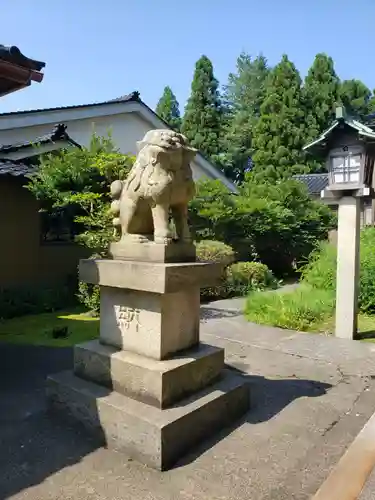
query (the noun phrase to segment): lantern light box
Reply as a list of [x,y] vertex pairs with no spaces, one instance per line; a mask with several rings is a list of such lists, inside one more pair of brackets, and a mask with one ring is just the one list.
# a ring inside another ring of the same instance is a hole
[[372,188],[375,153],[375,131],[362,123],[346,115],[344,108],[340,107],[336,109],[336,118],[333,124],[314,141],[304,147],[304,150],[326,161],[326,165],[329,176],[329,184],[327,190],[336,195],[352,192],[353,196],[362,196],[370,194],[368,188]]

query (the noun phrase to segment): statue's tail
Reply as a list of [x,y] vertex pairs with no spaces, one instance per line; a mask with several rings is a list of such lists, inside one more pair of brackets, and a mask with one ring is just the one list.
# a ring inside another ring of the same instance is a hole
[[121,223],[119,215],[120,215],[120,200],[124,185],[122,180],[117,180],[111,183],[110,190],[111,196],[113,200],[111,204],[111,212],[114,216],[113,221],[113,227],[117,228],[121,227]]

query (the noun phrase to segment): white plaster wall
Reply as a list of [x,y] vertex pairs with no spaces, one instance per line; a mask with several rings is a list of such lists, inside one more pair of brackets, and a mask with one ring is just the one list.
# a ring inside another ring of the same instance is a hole
[[[105,136],[110,131],[115,144],[123,154],[136,154],[136,142],[142,139],[145,133],[152,128],[150,124],[143,119],[136,113],[127,113],[100,117],[75,120],[69,120],[68,117],[64,117],[63,121],[67,126],[67,131],[71,138],[83,146],[88,146],[94,130],[99,136]],[[0,145],[11,144],[24,141],[33,140],[37,137],[51,132],[54,127],[49,124],[43,125],[36,125],[28,127],[0,130]],[[194,160],[192,163],[193,176],[195,181],[204,175],[208,176]]]

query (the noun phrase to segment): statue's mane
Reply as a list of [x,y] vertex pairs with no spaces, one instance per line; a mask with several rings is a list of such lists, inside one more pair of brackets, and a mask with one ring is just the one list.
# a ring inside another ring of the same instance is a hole
[[[148,179],[151,177],[155,170],[155,166],[152,161],[153,157],[149,153],[150,148],[151,150],[155,146],[145,144],[139,153],[133,166],[125,182],[125,189],[130,189],[134,191],[138,191],[140,187],[148,183]],[[174,150],[170,149],[161,149],[159,154],[172,154]],[[167,175],[167,171],[163,169],[160,170]]]

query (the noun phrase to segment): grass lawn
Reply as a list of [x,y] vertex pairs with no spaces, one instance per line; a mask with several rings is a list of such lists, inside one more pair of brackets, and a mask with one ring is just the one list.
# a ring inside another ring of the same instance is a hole
[[0,321],[0,342],[4,342],[16,344],[28,344],[61,347],[65,347],[97,338],[99,335],[99,319],[91,317],[80,309],[73,311],[63,311],[33,315],[29,315],[7,320]]
[[[333,333],[335,320],[334,315],[334,292],[327,290],[317,289],[301,284],[298,289],[282,292],[255,292],[249,295],[246,303],[245,312],[246,318],[253,323],[269,325],[297,331],[314,332],[328,335]],[[375,342],[375,315],[360,314],[358,320],[358,339],[364,341]]]

